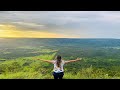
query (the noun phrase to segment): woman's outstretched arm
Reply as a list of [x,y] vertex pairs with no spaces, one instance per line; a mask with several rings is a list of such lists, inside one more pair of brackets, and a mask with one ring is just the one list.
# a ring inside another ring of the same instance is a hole
[[76,58],[78,59],[74,60],[65,61],[65,64],[73,62],[79,61],[83,58]]
[[36,60],[40,60],[46,62],[53,64],[54,62],[54,60],[48,60],[38,59]]

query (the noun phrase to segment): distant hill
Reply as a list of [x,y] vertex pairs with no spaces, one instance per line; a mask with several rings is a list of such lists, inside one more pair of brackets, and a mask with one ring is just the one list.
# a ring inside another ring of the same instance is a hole
[[38,38],[28,38],[30,39],[26,38],[7,38],[3,39],[0,39],[0,47],[8,47],[23,46],[34,46],[32,47],[41,46],[75,46],[84,48],[89,47],[116,47],[120,46],[120,39],[73,39],[61,38],[63,39],[59,38],[58,39],[54,38],[50,38],[52,39],[46,38],[42,39]]

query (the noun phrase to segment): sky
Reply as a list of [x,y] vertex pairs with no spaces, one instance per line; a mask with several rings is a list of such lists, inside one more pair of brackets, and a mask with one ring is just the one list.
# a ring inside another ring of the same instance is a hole
[[0,11],[0,37],[10,37],[29,38],[120,38],[120,11]]

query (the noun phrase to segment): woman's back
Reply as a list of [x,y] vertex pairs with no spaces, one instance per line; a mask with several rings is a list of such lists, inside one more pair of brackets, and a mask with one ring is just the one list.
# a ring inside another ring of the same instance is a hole
[[54,66],[54,67],[53,71],[57,73],[62,72],[64,72],[64,68],[63,67],[65,63],[64,59],[63,61],[62,59],[59,67],[57,65],[57,60],[54,60],[54,64],[53,62]]
[[61,59],[61,56],[58,55],[56,58],[58,60],[41,60],[49,63],[50,63],[54,65],[53,72],[54,79],[62,79],[62,78],[64,74],[64,67],[63,69],[64,64],[70,63],[73,62],[80,61],[82,59],[78,58],[75,60],[68,60],[66,61]]

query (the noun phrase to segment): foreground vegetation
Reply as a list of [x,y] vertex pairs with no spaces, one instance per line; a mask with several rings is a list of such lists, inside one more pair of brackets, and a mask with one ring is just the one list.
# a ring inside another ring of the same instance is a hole
[[[64,60],[70,60],[75,59],[78,57],[84,58],[81,61],[72,63],[66,64],[64,68],[65,72],[64,79],[120,79],[120,49],[119,44],[120,46],[120,40],[87,40],[59,39],[51,39],[53,40],[45,39],[36,39],[32,40],[28,39],[17,40],[9,39],[12,41],[8,40],[0,41],[0,79],[53,79],[52,73],[53,65],[50,64],[36,59],[39,58],[47,60],[51,60],[55,59],[55,56],[59,54],[60,55],[61,55]],[[9,45],[8,42],[8,41],[9,41]]]
[[[40,58],[47,60],[52,60],[56,54],[57,53],[52,53],[54,54],[39,55],[41,56],[30,57],[18,58],[14,60],[5,61],[0,63],[0,79],[53,79],[52,73],[53,65],[52,65],[48,63],[44,62],[35,59]],[[110,67],[106,68],[100,67],[99,68],[92,65],[85,64],[85,62],[89,62],[89,59],[84,58],[83,60],[79,62],[75,62],[70,64],[66,64],[65,67],[65,72],[64,79],[120,79],[120,70],[119,71],[118,67],[120,68],[120,66],[113,66],[109,68]]]

